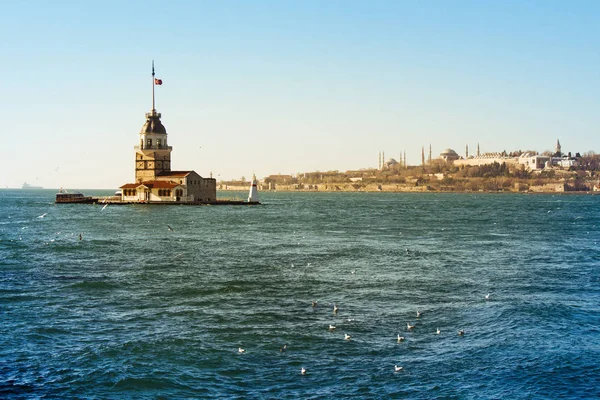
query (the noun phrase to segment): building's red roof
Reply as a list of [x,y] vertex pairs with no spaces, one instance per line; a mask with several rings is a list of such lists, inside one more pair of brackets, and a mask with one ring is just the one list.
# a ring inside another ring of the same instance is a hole
[[171,182],[169,181],[156,180],[152,181],[148,181],[139,183],[129,183],[121,186],[120,189],[129,189],[136,188],[142,186],[147,187],[151,189],[172,189],[180,185],[179,183]]

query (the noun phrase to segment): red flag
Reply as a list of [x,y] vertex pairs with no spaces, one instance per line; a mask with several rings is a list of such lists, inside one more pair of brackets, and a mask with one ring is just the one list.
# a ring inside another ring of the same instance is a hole
[[162,85],[162,80],[157,78],[155,78],[154,83],[157,85]]

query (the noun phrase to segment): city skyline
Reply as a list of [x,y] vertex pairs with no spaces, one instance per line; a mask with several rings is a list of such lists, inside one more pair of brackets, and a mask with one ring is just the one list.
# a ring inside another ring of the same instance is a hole
[[6,166],[0,173],[0,187],[20,187],[23,182],[50,188],[115,188],[132,178],[133,152],[145,115],[151,108],[151,61],[156,60],[156,76],[164,81],[156,90],[156,110],[161,113],[173,151],[172,170],[196,170],[201,176],[222,179],[315,171],[348,170],[376,167],[376,152],[384,150],[388,159],[406,153],[408,165],[420,165],[422,146],[434,145],[433,156],[450,147],[462,155],[466,144],[472,150],[479,143],[483,152],[523,150],[550,151],[558,138],[565,152],[597,151],[600,74],[597,70],[600,4],[590,1],[505,2],[494,4],[469,1],[438,3],[332,1],[328,2],[175,2],[166,7],[163,3],[134,1],[124,4],[110,1],[98,4],[64,1],[53,3],[7,3],[3,8],[4,19],[0,32],[9,39],[0,44],[3,55],[0,105],[4,112],[2,138]]

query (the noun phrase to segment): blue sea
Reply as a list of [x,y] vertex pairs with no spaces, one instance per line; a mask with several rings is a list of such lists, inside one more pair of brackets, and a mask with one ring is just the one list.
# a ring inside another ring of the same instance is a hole
[[[0,399],[196,399],[200,398],[281,399],[413,398],[418,399],[561,399],[600,398],[600,195],[324,193],[260,193],[262,206],[180,206],[54,205],[54,190],[0,190]],[[86,191],[90,194],[108,194],[112,192]]]

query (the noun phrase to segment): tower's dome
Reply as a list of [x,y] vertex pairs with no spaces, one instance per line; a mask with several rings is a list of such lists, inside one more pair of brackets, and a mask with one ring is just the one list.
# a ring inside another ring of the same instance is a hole
[[150,133],[163,134],[167,134],[166,129],[162,124],[160,120],[160,113],[146,113],[146,121],[142,128],[141,133]]

